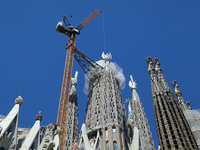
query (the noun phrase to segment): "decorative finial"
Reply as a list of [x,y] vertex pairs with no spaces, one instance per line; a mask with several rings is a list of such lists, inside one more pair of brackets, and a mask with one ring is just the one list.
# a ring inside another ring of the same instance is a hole
[[42,119],[42,112],[40,110],[38,115],[36,115],[36,120],[39,120],[41,123]]
[[128,104],[131,103],[132,103],[132,99],[129,97],[130,98],[125,98],[126,101],[124,102]]
[[153,62],[151,58],[152,57],[148,57],[144,60],[146,60],[148,65],[148,70],[149,74],[151,74],[155,72],[154,68],[153,67]]
[[162,73],[162,69],[160,67],[160,63],[158,59],[159,58],[156,58],[153,60],[155,67],[156,65],[155,70],[157,74],[158,74]]
[[175,93],[177,97],[182,96],[182,94],[179,90],[179,88],[178,90],[179,86],[176,80],[175,80],[170,83],[172,83],[174,88],[175,88]]
[[109,63],[112,58],[112,56],[110,52],[105,54],[103,51],[102,56],[102,58],[106,61],[104,62],[109,61]]
[[15,104],[19,104],[21,106],[23,104],[23,100],[21,96],[18,96],[15,100]]
[[75,86],[77,85],[78,78],[77,80],[78,75],[78,71],[76,71],[75,74],[74,78],[72,78],[72,85],[76,85]]
[[135,89],[136,90],[137,89],[136,85],[137,85],[135,81],[133,79],[132,75],[130,75],[130,79],[131,79],[129,82],[129,86],[131,89],[131,90]]
[[176,80],[175,80],[173,81],[172,82],[173,86],[175,89],[175,93],[177,98],[180,104],[182,101],[184,101],[182,97],[182,93],[180,92],[178,88],[179,88],[179,86]]
[[186,104],[191,111],[192,109],[192,108],[189,102],[186,102]]

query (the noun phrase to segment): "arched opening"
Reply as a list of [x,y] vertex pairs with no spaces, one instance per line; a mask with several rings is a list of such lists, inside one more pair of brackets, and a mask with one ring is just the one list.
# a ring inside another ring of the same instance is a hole
[[117,150],[117,142],[115,140],[113,143],[113,149],[116,150]]
[[108,128],[107,127],[105,128],[106,136],[108,136]]
[[114,125],[112,128],[113,137],[114,136],[116,136],[116,129]]
[[109,142],[107,140],[106,145],[106,150],[109,150]]

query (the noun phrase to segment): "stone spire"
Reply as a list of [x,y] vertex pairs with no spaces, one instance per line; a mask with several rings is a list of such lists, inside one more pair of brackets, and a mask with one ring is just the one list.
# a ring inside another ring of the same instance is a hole
[[[109,150],[113,150],[116,148],[119,150],[127,150],[129,141],[126,133],[128,133],[127,130],[126,116],[120,89],[119,86],[120,85],[115,73],[118,71],[113,63],[109,61],[111,59],[111,55],[102,53],[102,57],[106,60],[105,61],[101,61],[104,67],[103,72],[98,73],[98,72],[89,79],[89,92],[85,120],[85,125],[82,126],[82,130],[81,132],[84,139],[84,144],[82,143],[79,144],[82,149],[85,146],[90,145],[84,148],[88,150],[101,147],[104,150],[109,148]],[[83,132],[86,130],[88,132]]]
[[70,93],[70,96],[68,106],[68,113],[66,125],[65,142],[66,142],[65,145],[64,150],[73,150],[73,145],[74,141],[78,141],[78,111],[77,94],[76,88],[77,82],[78,73],[76,70],[75,76],[76,77],[72,78],[72,85]]
[[[147,150],[145,149],[151,150],[155,150],[154,146],[154,142],[152,138],[152,136],[146,115],[138,94],[136,90],[137,89],[136,85],[138,85],[134,81],[131,75],[130,74],[130,78],[129,85],[132,91],[132,106],[133,110],[132,111],[131,120],[133,120],[132,124],[131,122],[132,129],[137,128],[139,132],[139,136],[136,136],[137,133],[134,132],[133,135],[132,147],[136,147],[134,146],[137,145],[135,141],[138,141],[139,143],[140,150]],[[135,137],[137,137],[140,139],[135,139]]]
[[158,79],[155,78],[154,70],[153,70],[151,66],[153,65],[152,60],[149,56],[146,60],[149,66],[148,70],[151,78],[152,92],[153,96],[154,112],[156,124],[158,135],[160,146],[161,149],[165,150],[171,149],[175,150],[176,149],[189,150],[189,149],[193,150],[197,150],[198,148],[193,136],[193,135],[187,122],[182,111],[181,110],[173,94],[171,89],[168,84],[162,73],[158,59],[155,59],[154,62],[156,68],[155,70],[158,75]]

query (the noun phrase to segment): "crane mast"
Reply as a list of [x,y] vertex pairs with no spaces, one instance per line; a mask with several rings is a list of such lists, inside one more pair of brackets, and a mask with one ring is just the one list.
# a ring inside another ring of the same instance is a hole
[[61,150],[63,150],[65,141],[65,134],[67,119],[68,110],[68,106],[70,94],[71,81],[73,65],[74,55],[75,52],[78,51],[75,46],[76,40],[76,35],[80,34],[80,30],[84,27],[102,11],[100,10],[98,10],[94,12],[80,24],[80,25],[73,29],[72,26],[70,26],[64,27],[62,23],[60,21],[58,24],[56,28],[56,31],[64,34],[68,36],[69,36],[68,45],[66,48],[67,50],[67,52],[65,64],[63,79],[61,92],[59,105],[57,119],[56,123],[59,127],[60,125],[61,133],[59,137]]
[[61,150],[62,148],[63,150],[65,137],[66,123],[68,110],[68,106],[70,91],[71,81],[73,65],[74,56],[74,52],[76,48],[75,47],[75,35],[73,34],[70,35],[68,42],[68,46],[66,47],[67,51],[66,59],[65,64],[63,79],[61,92],[59,106],[57,118],[57,125],[60,126],[61,132],[60,137],[59,135],[60,141]]

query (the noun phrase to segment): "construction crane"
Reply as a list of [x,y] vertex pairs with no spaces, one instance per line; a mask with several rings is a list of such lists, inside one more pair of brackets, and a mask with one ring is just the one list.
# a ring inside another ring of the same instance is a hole
[[58,127],[60,125],[61,133],[59,137],[60,141],[60,146],[61,150],[63,150],[65,141],[65,137],[66,123],[67,119],[68,107],[70,92],[71,83],[72,71],[73,67],[74,53],[78,54],[83,60],[87,62],[91,65],[93,65],[87,58],[87,57],[77,50],[75,46],[76,39],[76,35],[78,35],[80,34],[80,30],[82,29],[102,11],[100,10],[96,10],[87,18],[79,25],[75,28],[72,26],[67,18],[68,17],[63,17],[62,22],[60,22],[57,24],[56,31],[65,35],[69,36],[68,44],[66,48],[67,50],[66,60],[65,65],[63,79],[61,92],[59,105],[57,119],[56,123]]

